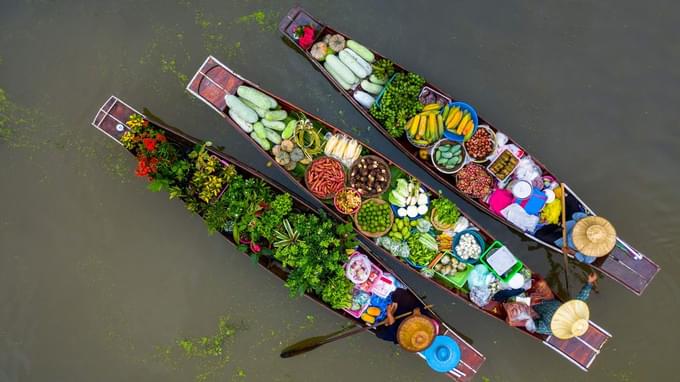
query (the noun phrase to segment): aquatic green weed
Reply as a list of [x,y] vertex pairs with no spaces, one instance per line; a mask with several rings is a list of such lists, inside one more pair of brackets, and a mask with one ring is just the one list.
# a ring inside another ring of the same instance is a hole
[[174,345],[166,346],[157,346],[154,358],[175,370],[179,369],[182,364],[191,360],[197,362],[197,368],[195,378],[195,382],[204,382],[215,376],[223,370],[230,361],[230,356],[227,351],[237,331],[238,327],[230,322],[228,316],[219,316],[216,333],[210,336],[188,337],[183,337],[176,340]]
[[237,24],[254,24],[259,25],[262,31],[271,31],[275,30],[278,24],[279,16],[279,12],[272,12],[268,13],[263,10],[258,10],[250,14],[242,16],[237,19]]

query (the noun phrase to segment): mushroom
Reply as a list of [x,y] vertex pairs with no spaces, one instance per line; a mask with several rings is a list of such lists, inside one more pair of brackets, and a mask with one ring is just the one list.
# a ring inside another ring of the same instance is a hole
[[283,140],[280,145],[282,150],[288,153],[292,152],[295,146],[293,142],[290,140]]
[[281,165],[286,165],[290,163],[291,162],[290,157],[290,156],[287,152],[281,151],[275,156],[275,160]]
[[298,147],[296,147],[291,151],[290,156],[291,160],[297,162],[297,161],[301,161],[304,157],[303,151]]
[[345,39],[342,35],[336,34],[329,38],[328,45],[333,51],[338,52],[339,52],[345,48],[346,42],[345,44]]
[[281,150],[281,146],[279,145],[274,145],[272,149],[272,154],[276,157],[279,153]]
[[315,43],[312,47],[310,52],[312,56],[313,57],[317,60],[322,62],[325,58],[327,54],[328,50],[328,45],[324,42],[320,41],[320,42]]

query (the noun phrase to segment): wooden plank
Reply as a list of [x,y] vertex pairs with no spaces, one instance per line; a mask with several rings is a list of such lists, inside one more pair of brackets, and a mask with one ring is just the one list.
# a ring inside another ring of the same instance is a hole
[[591,324],[586,333],[580,337],[567,340],[562,340],[554,336],[550,336],[547,341],[551,345],[557,349],[566,357],[578,364],[586,370],[590,367],[604,345],[610,337],[608,334],[601,331],[596,325]]
[[639,293],[645,288],[648,283],[648,280],[643,279],[640,275],[624,265],[618,262],[615,258],[611,258],[608,256],[599,263],[599,268],[609,276],[620,282],[630,288],[637,293]]
[[647,280],[651,280],[656,274],[660,270],[659,266],[643,255],[642,259],[636,260],[630,252],[617,246],[609,256],[613,256],[634,270],[642,277]]

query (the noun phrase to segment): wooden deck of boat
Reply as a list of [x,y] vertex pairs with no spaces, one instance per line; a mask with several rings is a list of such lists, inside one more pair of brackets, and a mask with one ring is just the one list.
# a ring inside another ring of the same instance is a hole
[[[324,122],[317,117],[291,104],[251,82],[244,79],[213,57],[208,57],[189,83],[186,89],[223,116],[231,126],[243,135],[246,139],[250,139],[225,112],[226,106],[223,101],[225,94],[233,94],[239,85],[244,84],[255,87],[276,99],[281,104],[293,109],[304,113],[309,117]],[[597,336],[586,335],[579,339],[573,339],[559,344],[545,336],[530,333],[517,327],[522,332],[541,341],[564,357],[585,370],[589,367],[610,335],[608,333],[606,339],[602,340]],[[473,307],[487,314],[499,319],[504,320],[503,316],[496,313],[479,308],[455,290],[448,289],[437,283],[433,284],[451,295],[461,299]],[[477,362],[483,362],[483,358],[479,360],[470,353],[470,359],[464,358],[465,364],[469,365],[471,370],[478,370]],[[406,264],[399,262],[405,268],[412,272],[418,273]],[[268,153],[255,144],[261,153],[268,157]],[[331,125],[326,124],[328,128],[337,130]],[[290,176],[288,172],[282,169],[284,173]],[[595,354],[592,349],[598,349]],[[481,355],[471,348],[480,357]]]
[[[142,114],[115,96],[111,96],[102,106],[95,116],[92,125],[120,144],[120,138],[128,127],[124,124],[132,114]],[[448,326],[437,316],[443,330],[441,334],[453,338],[458,344],[461,350],[461,361],[457,367],[445,375],[455,381],[467,382],[472,380],[485,361],[485,357]],[[261,256],[257,259],[259,265],[280,279],[285,281],[287,273],[279,263],[266,256]],[[309,298],[329,311],[361,324],[361,322],[346,313],[332,309],[315,297],[305,294]],[[168,131],[177,135],[181,139],[195,143],[197,141],[175,129],[162,127]],[[383,269],[392,272],[380,260],[371,255],[371,259]],[[234,75],[228,78],[225,76],[221,79],[227,83],[233,82]],[[209,94],[213,94],[216,104],[219,104],[219,99],[214,96],[216,92],[212,89]],[[233,163],[233,158],[220,158]],[[234,242],[229,237],[222,235],[227,241]],[[222,101],[224,101],[224,95],[221,95]],[[220,153],[214,153],[220,157]],[[239,85],[234,85],[234,89]]]
[[[314,59],[308,51],[302,50],[292,37],[292,32],[297,25],[313,25],[318,31],[316,36],[328,33],[339,33],[349,40],[350,37],[322,23],[301,7],[295,6],[288,13],[279,24],[279,30],[292,44],[304,54],[307,58],[365,118],[389,140],[396,146],[401,148],[406,155],[432,176],[478,208],[511,228],[532,239],[532,237],[492,212],[483,204],[459,191],[455,186],[453,176],[443,174],[436,170],[430,161],[419,160],[418,150],[409,143],[404,137],[396,139],[386,132],[384,128],[330,75],[320,62]],[[628,249],[620,247],[607,257],[590,265],[605,274],[637,295],[641,295],[655,276],[661,270],[659,266],[643,254],[632,248]],[[428,82],[426,85],[449,100],[457,100]],[[479,116],[479,123],[489,125],[492,129],[497,130],[492,124]],[[536,163],[543,168],[546,173],[553,174],[534,157]],[[558,251],[554,246],[538,241],[551,249]],[[373,50],[377,58],[384,57]],[[511,143],[521,146],[510,138]],[[395,67],[405,70],[396,63]]]

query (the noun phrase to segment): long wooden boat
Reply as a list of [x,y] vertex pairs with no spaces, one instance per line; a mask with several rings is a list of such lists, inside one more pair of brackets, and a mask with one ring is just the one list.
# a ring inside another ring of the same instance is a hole
[[[455,175],[449,175],[439,172],[428,159],[421,159],[418,155],[419,149],[410,144],[406,137],[395,138],[362,106],[354,99],[353,94],[356,88],[345,90],[324,67],[320,62],[313,58],[309,50],[303,50],[294,37],[294,31],[297,26],[312,25],[315,30],[315,42],[328,34],[339,34],[350,40],[350,37],[317,20],[309,12],[297,6],[292,8],[279,24],[279,31],[314,64],[314,65],[365,118],[397,147],[428,173],[481,210],[532,240],[554,251],[561,253],[561,249],[552,242],[553,238],[540,234],[540,228],[536,233],[526,232],[500,215],[492,212],[485,200],[474,198],[464,193],[456,186]],[[615,247],[608,255],[599,258],[590,265],[624,286],[625,288],[640,296],[660,269],[658,265],[619,237]],[[571,189],[567,186],[567,203],[589,216],[597,214]],[[446,101],[459,101],[427,82],[425,86]],[[559,178],[533,157],[534,162],[540,167],[543,175],[559,182]],[[495,133],[500,131],[479,115],[479,124],[488,125]],[[516,146],[525,153],[529,153],[510,137],[508,143]],[[408,71],[395,63],[396,72],[406,72]],[[376,59],[387,58],[373,50]],[[558,229],[562,225],[557,223]]]
[[[93,126],[121,145],[122,136],[127,129],[126,122],[131,115],[138,114],[142,116],[153,126],[165,132],[168,140],[184,148],[193,148],[200,141],[176,129],[157,122],[153,122],[113,95],[102,106],[97,113],[92,123]],[[458,381],[470,381],[485,361],[485,357],[463,339],[432,310],[428,309],[431,316],[439,322],[440,328],[440,334],[453,338],[458,344],[461,350],[461,361],[456,368],[445,374],[449,378]],[[245,177],[259,178],[269,184],[276,193],[286,193],[279,184],[267,178],[262,174],[234,158],[212,148],[208,148],[211,154],[218,158],[222,163],[228,163],[234,165],[239,173]],[[270,256],[258,256],[258,263],[262,268],[268,271],[280,279],[286,281],[289,271],[278,261]],[[335,314],[351,321],[356,325],[364,325],[363,321],[340,309],[333,309],[314,294],[306,293],[307,297]],[[359,250],[368,256],[373,263],[380,267],[383,272],[389,272],[403,284],[407,285],[363,244]],[[315,209],[296,196],[291,194],[295,210],[308,213],[317,213]],[[426,306],[421,298],[409,288],[408,292],[420,302],[421,307]],[[222,236],[228,241],[235,245],[233,235],[222,232]]]
[[[290,115],[303,116],[307,118],[324,131],[333,134],[342,134],[352,138],[352,135],[343,132],[326,122],[260,87],[256,84],[240,76],[211,55],[204,62],[188,84],[187,90],[225,118],[227,123],[255,146],[259,152],[282,170],[292,181],[298,183],[311,197],[317,197],[305,188],[302,176],[287,170],[277,163],[272,154],[256,143],[227,112],[225,97],[230,94],[235,94],[238,87],[244,85],[258,90],[276,100],[279,106]],[[590,367],[604,345],[611,335],[591,321],[590,329],[584,336],[565,341],[552,336],[547,336],[529,332],[525,328],[516,327],[516,329],[545,344],[585,371]],[[455,287],[438,277],[428,278],[401,258],[397,257],[403,269],[423,278],[450,295],[494,318],[504,321],[507,315],[501,304],[491,303],[482,308],[473,303],[467,290]],[[371,155],[381,158],[389,165],[391,170],[395,169],[409,177],[414,178],[408,172],[366,145],[362,147]],[[477,223],[460,211],[461,215],[466,217],[472,226],[477,228],[487,244],[495,242],[494,238]],[[341,214],[327,201],[320,200],[329,214],[347,220],[346,216]],[[395,257],[388,251],[378,248],[381,254]],[[437,198],[438,194],[432,189],[428,189],[432,198]],[[358,234],[363,235],[362,231],[357,229]],[[534,275],[538,280],[541,276]],[[366,241],[371,239],[365,236]]]

